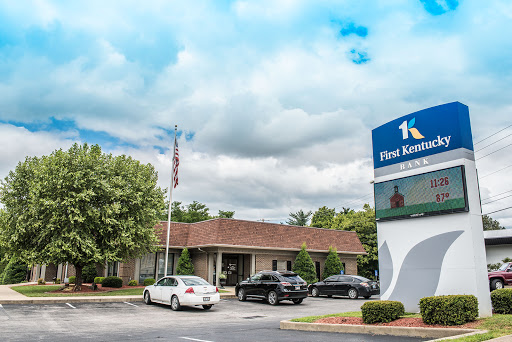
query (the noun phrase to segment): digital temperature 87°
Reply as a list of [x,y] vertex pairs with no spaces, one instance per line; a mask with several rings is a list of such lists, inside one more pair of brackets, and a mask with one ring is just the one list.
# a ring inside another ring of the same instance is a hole
[[374,184],[375,196],[375,200],[376,220],[380,221],[434,215],[445,214],[469,210],[468,205],[464,169],[464,165],[393,180]]

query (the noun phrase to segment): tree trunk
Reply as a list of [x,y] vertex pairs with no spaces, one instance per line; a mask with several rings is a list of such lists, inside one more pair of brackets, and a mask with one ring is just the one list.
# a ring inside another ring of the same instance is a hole
[[82,280],[82,275],[83,265],[76,265],[75,263],[76,276],[74,290],[72,291],[79,291],[81,290]]

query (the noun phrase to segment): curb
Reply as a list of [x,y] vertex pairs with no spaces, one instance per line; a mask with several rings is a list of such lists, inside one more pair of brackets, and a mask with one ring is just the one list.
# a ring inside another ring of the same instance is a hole
[[450,337],[455,337],[468,336],[487,332],[486,330],[472,329],[440,328],[429,328],[407,327],[357,325],[339,324],[314,323],[292,322],[288,320],[280,321],[280,329],[291,330],[311,331],[343,333],[369,334],[376,335],[383,335],[402,336],[440,339]]

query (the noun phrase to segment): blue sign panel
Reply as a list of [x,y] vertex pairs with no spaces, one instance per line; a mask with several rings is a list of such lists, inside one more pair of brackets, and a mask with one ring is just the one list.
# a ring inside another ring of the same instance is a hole
[[457,149],[464,148],[473,151],[473,146],[468,107],[458,102],[453,102],[415,112],[389,122],[377,128],[372,131],[374,169],[386,166]]

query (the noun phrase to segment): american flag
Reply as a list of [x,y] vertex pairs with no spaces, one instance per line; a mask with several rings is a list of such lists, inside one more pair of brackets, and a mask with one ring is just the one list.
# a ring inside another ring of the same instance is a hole
[[174,146],[175,146],[174,150],[173,165],[173,179],[172,177],[173,188],[177,188],[176,187],[178,184],[178,170],[179,162],[178,143],[176,138],[175,136],[175,141]]

